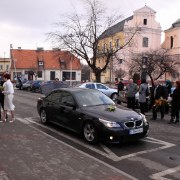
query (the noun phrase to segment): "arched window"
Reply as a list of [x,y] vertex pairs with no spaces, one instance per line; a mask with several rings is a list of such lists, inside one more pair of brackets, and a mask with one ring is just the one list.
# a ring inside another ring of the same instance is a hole
[[174,39],[172,35],[170,41],[171,45],[170,43],[170,48],[173,48]]
[[143,46],[144,47],[148,47],[148,38],[147,37],[143,37],[142,47]]

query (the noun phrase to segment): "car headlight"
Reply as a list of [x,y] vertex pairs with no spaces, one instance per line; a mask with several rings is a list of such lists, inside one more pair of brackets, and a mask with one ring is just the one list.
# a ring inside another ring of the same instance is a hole
[[109,121],[102,119],[99,118],[99,121],[105,125],[107,127],[112,128],[121,127],[118,123],[113,121]]
[[148,125],[148,122],[145,116],[146,115],[141,114],[142,117],[145,124],[146,125]]

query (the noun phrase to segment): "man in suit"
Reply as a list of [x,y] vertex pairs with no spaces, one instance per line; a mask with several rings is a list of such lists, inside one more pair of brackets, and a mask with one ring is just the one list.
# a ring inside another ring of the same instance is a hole
[[165,99],[167,99],[168,95],[168,93],[166,87],[165,87],[161,85],[160,84],[158,81],[154,81],[154,85],[151,89],[151,102],[153,115],[154,116],[150,119],[155,120],[157,119],[157,112],[160,111],[161,115],[161,119],[163,119],[164,118],[165,106],[162,105],[162,106],[157,107],[153,104],[155,104],[155,100],[158,100],[162,98]]

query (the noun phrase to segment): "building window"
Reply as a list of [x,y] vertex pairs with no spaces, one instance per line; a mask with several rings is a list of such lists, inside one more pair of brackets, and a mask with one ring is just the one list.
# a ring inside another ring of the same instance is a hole
[[144,47],[148,47],[148,38],[146,37],[143,38],[143,42],[142,46]]
[[[76,72],[63,72],[62,76],[65,80],[76,80]],[[71,73],[72,73],[72,74],[71,75]],[[71,79],[71,78],[72,78],[73,79]]]
[[0,70],[3,70],[3,65],[0,65]]
[[143,21],[143,25],[147,25],[147,19],[144,19]]
[[171,41],[170,44],[171,42],[170,47],[171,48],[173,48],[174,39],[172,35],[170,41]]
[[109,45],[109,51],[112,51],[112,42],[110,40]]
[[42,78],[42,71],[39,71],[37,72],[38,78]]
[[116,49],[119,49],[120,47],[120,40],[118,38],[116,41]]
[[119,64],[122,64],[123,63],[123,59],[119,59]]
[[8,72],[9,68],[9,65],[6,65],[6,69]]
[[39,66],[43,66],[44,64],[44,62],[43,61],[39,61]]
[[50,71],[50,80],[55,80],[55,71]]
[[103,49],[104,54],[106,51],[106,44],[104,44]]

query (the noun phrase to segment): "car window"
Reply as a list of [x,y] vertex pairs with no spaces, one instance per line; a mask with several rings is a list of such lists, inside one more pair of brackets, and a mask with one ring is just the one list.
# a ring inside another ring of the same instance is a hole
[[61,102],[59,103],[63,104],[70,103],[71,104],[75,104],[74,101],[73,97],[72,96],[69,92],[63,92],[61,98]]
[[97,84],[96,83],[97,89],[107,89],[107,87],[101,84]]
[[58,91],[51,93],[48,97],[47,95],[47,99],[52,102],[55,103],[60,103],[61,99],[61,95],[62,96],[60,91],[56,92]]
[[108,97],[104,94],[98,91],[92,90],[94,91],[88,92],[90,91],[84,92],[76,92],[75,96],[76,96],[77,103],[81,106],[92,106],[106,104],[104,105],[110,104],[114,104],[114,102]]
[[86,88],[93,89],[95,89],[95,85],[93,84],[86,84]]

